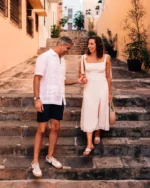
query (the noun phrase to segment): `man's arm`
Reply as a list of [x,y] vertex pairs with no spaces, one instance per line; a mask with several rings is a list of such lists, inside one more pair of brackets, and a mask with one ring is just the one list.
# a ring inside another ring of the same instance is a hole
[[39,98],[39,99],[35,100],[35,107],[38,112],[42,112],[43,111],[43,107],[42,103],[39,97],[40,91],[40,79],[43,77],[40,75],[36,75],[34,76],[33,87],[34,93],[34,97]]
[[82,75],[79,79],[75,80],[65,80],[65,85],[70,85],[79,84],[83,84],[82,81],[83,77]]

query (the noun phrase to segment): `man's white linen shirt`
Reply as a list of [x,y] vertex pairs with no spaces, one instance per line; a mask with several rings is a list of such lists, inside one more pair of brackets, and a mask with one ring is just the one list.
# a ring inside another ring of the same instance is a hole
[[63,57],[59,58],[58,54],[53,50],[51,49],[46,52],[42,54],[38,57],[36,62],[35,73],[34,75],[41,75],[42,77],[40,81],[40,96],[39,96],[43,104],[51,104],[62,105],[62,100],[65,106],[66,103],[65,98],[65,78],[66,80],[65,74],[66,70],[65,63],[66,63]]

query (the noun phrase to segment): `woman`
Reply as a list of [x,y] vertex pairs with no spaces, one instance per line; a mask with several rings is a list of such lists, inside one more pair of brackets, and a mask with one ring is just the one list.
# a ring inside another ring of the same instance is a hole
[[86,131],[87,139],[87,146],[83,154],[85,156],[89,155],[92,150],[94,147],[92,140],[94,130],[95,131],[94,138],[94,144],[99,144],[100,142],[100,129],[108,131],[109,129],[109,103],[112,99],[111,73],[111,63],[110,56],[106,54],[104,54],[104,50],[102,41],[100,37],[96,36],[93,36],[88,39],[87,46],[88,44],[88,50],[87,54],[83,55],[82,58],[80,67],[79,71],[80,75],[80,77],[84,75],[83,82],[83,83],[87,83],[84,86],[83,94],[83,98],[81,114],[81,128],[85,133]]

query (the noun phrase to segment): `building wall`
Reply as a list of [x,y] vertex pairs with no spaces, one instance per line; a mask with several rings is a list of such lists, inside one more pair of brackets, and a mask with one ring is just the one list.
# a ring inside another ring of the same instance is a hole
[[19,28],[10,21],[10,0],[8,0],[8,17],[4,17],[0,12],[0,27],[1,25],[0,32],[0,72],[2,72],[20,63],[37,54],[38,44],[38,33],[35,29],[35,22],[34,25],[34,36],[33,38],[27,34],[26,29],[26,1],[22,1],[22,27],[21,29]]
[[39,47],[46,47],[46,42],[47,38],[51,38],[51,26],[55,24],[57,25],[58,23],[58,18],[60,13],[58,13],[58,5],[59,7],[58,2],[60,1],[55,1],[56,2],[52,3],[54,1],[47,0],[45,0],[45,7],[47,14],[47,16],[45,17],[40,17],[39,32]]
[[[97,20],[98,20],[101,13],[102,8],[102,4],[97,2],[99,1],[97,0],[91,0],[93,1],[89,0],[83,0],[83,12],[85,16],[85,30],[88,30],[88,25],[89,19],[94,22],[94,30],[96,30],[96,28]],[[90,15],[85,13],[90,9],[91,10],[90,13]],[[97,10],[95,9],[97,5],[98,7],[99,5],[99,10]]]
[[[130,0],[121,1],[119,0],[103,0],[103,7],[104,9],[97,23],[97,32],[100,37],[103,32],[106,36],[107,27],[108,28],[112,31],[113,34],[118,34],[118,41],[117,45],[118,53],[118,57],[123,60],[124,60],[123,54],[124,44],[124,37],[126,36],[126,32],[123,29],[123,20],[127,17],[127,13],[131,6]],[[150,9],[149,0],[141,0],[141,2],[145,8],[145,9],[147,13],[143,21],[146,29],[150,24],[149,20],[150,18]],[[148,45],[150,49],[150,28],[148,31]]]
[[74,15],[75,15],[77,11],[82,11],[82,5],[81,0],[73,0],[75,1],[71,0],[63,0],[63,5],[62,16],[68,16],[68,9],[73,9],[73,15],[72,19],[69,19],[68,24],[67,23],[63,29],[66,30],[68,30],[68,25],[69,23],[72,24],[72,30],[76,30],[77,29],[73,27],[73,23]]

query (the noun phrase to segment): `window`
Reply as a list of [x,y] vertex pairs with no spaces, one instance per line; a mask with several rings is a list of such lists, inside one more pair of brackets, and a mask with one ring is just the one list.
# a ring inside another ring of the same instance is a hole
[[10,20],[21,28],[22,24],[22,20],[21,22],[22,18],[21,19],[22,15],[21,11],[22,13],[21,6],[21,0],[11,0],[10,3]]
[[32,18],[33,9],[31,5],[28,1],[28,0],[27,1],[26,8],[27,6],[26,11],[26,19],[27,23],[26,28],[27,34],[29,34],[32,38],[33,36],[33,16]]
[[38,33],[39,25],[39,18],[37,14],[35,14],[35,18],[36,22],[35,25],[36,23],[36,30]]
[[73,14],[72,9],[68,9],[68,16],[71,20],[72,18],[72,12]]
[[68,29],[69,31],[72,30],[72,23],[68,23]]
[[8,0],[0,0],[0,13],[1,13],[6,17],[8,17]]

